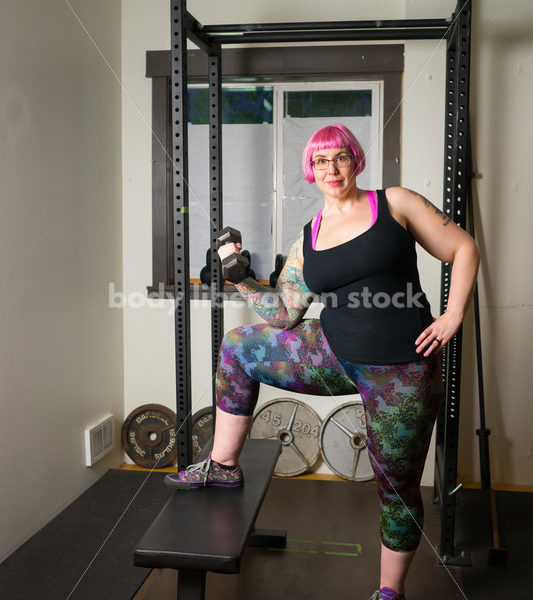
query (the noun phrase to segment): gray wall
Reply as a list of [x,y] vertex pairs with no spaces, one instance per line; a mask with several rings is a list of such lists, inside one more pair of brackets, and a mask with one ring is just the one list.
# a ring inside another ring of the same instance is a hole
[[[118,436],[115,450],[92,469],[85,468],[83,429],[109,412],[114,413],[118,427],[123,420],[123,331],[121,311],[108,308],[108,282],[122,280],[121,191],[121,89],[65,2],[3,0],[0,27],[0,285],[1,304],[0,321],[1,356],[0,361],[0,454],[3,463],[0,472],[0,561],[74,499],[110,467],[121,464]],[[120,75],[121,4],[119,0],[70,0],[72,5],[108,60]]]

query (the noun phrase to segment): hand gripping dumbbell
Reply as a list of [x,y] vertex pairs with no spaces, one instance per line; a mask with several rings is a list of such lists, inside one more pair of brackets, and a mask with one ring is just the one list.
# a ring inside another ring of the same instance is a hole
[[[224,279],[235,283],[239,283],[249,276],[249,260],[241,254],[237,253],[233,253],[222,260],[222,271]],[[241,243],[242,238],[240,232],[233,228],[228,226],[217,233],[217,249],[227,243]]]

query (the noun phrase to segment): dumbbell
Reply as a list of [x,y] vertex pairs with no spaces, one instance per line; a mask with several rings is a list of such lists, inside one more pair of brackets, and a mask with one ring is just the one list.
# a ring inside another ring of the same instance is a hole
[[279,276],[284,266],[286,259],[282,254],[277,254],[275,260],[275,267],[274,271],[270,275],[269,282],[271,287],[274,288],[276,287]]
[[251,261],[251,255],[249,251],[247,250],[241,250],[241,256],[246,258],[248,260],[249,264],[248,271],[246,277],[249,277],[253,279],[256,279],[256,275],[252,268]]
[[[249,268],[250,264],[247,258],[241,254],[233,253],[222,260],[222,270],[224,279],[235,283],[239,283],[249,276]],[[216,236],[217,240],[217,249],[227,243],[242,243],[241,233],[237,230],[228,226],[218,232]]]
[[[201,269],[200,274],[200,279],[201,283],[210,286],[211,284],[211,249],[209,248],[206,253],[206,262],[205,266]],[[244,250],[241,252],[241,256],[247,259],[250,265],[248,271],[247,276],[255,279],[256,277],[255,273],[251,267],[251,256],[248,250]]]
[[202,284],[211,285],[211,249],[209,248],[206,253],[206,262],[205,266],[201,269],[200,274],[200,280]]

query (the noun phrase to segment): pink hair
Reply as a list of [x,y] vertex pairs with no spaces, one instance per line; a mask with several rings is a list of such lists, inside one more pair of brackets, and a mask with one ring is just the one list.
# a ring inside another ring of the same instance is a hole
[[313,153],[318,150],[333,148],[349,147],[350,151],[355,157],[355,175],[361,174],[365,167],[365,154],[360,144],[354,135],[348,128],[341,124],[336,124],[323,127],[314,132],[305,147],[302,156],[302,166],[305,178],[308,182],[313,183],[315,180],[313,169],[311,164]]

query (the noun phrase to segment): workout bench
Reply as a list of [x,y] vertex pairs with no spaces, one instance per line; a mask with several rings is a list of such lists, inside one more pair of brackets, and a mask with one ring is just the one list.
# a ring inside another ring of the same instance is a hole
[[238,573],[242,556],[246,545],[284,547],[286,543],[286,531],[255,530],[255,521],[267,490],[278,458],[281,452],[281,442],[277,440],[261,439],[246,440],[240,460],[245,479],[243,487],[228,489],[213,487],[187,491],[177,490],[166,504],[134,550],[134,566],[178,569],[177,600],[205,600],[206,571],[222,573]]

